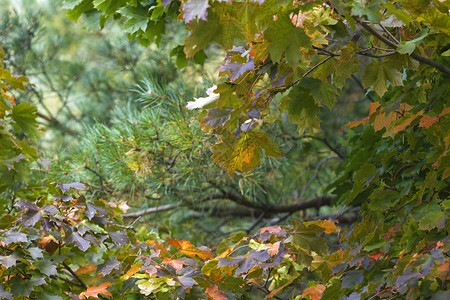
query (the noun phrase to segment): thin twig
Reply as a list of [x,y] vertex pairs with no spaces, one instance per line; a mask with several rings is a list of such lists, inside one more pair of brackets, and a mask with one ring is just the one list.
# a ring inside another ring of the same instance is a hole
[[395,43],[400,44],[400,42],[388,31],[390,30],[388,30],[381,24],[378,25],[387,33],[387,34]]
[[87,289],[87,286],[75,272],[64,262],[62,262],[62,264],[67,271],[80,283],[83,288]]
[[[319,63],[313,66],[312,68],[302,75],[302,78],[305,77],[312,72],[318,67],[323,64],[327,61],[333,57],[334,56],[329,56]],[[298,82],[298,81],[302,79],[300,78],[298,79],[294,82],[294,84]]]
[[83,287],[80,283],[69,280],[58,275],[55,275],[57,278],[65,282],[76,286]]
[[[450,76],[450,68],[443,65],[435,61],[434,61],[422,56],[415,53],[411,53],[410,56],[416,60],[423,63],[433,67],[442,72],[445,74]],[[395,49],[397,48],[397,44],[386,38],[379,33],[377,31],[367,24],[361,21],[358,22],[361,26],[375,37],[387,45]]]

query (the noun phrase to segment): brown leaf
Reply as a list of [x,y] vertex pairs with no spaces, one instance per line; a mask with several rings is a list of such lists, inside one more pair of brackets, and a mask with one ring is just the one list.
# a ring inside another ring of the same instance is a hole
[[216,300],[226,300],[228,299],[225,293],[219,290],[218,287],[219,286],[214,285],[207,287],[205,293],[208,297],[209,299]]
[[40,240],[39,244],[41,248],[45,249],[49,254],[53,254],[58,248],[58,241],[51,235],[44,237]]

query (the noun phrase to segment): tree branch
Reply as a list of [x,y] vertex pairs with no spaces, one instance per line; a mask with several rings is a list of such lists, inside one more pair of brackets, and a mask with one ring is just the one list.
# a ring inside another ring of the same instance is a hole
[[62,262],[62,264],[67,271],[73,276],[73,278],[77,280],[84,289],[87,289],[87,286],[75,272],[64,262]]
[[[256,215],[264,214],[264,217],[269,217],[278,213],[291,213],[310,208],[318,208],[322,206],[330,205],[330,204],[334,197],[330,196],[323,196],[304,201],[300,201],[292,204],[284,205],[262,205],[258,203],[254,203],[245,198],[244,196],[229,192],[225,192],[210,196],[204,199],[204,201],[211,200],[229,200],[237,204],[242,207],[201,207],[202,211],[210,211],[212,216],[223,217],[223,216],[246,217],[252,217]],[[134,218],[154,213],[170,210],[181,206],[180,202],[175,204],[169,204],[153,207],[130,213],[122,214],[123,218]],[[198,211],[200,207],[196,207],[194,202],[190,204],[190,209]]]
[[155,207],[152,207],[135,212],[128,213],[122,214],[122,217],[127,218],[136,218],[145,215],[160,212],[170,210],[179,206],[179,204],[177,203],[175,204],[171,204],[163,205]]
[[[428,65],[433,67],[437,69],[445,74],[450,76],[450,68],[447,67],[435,61],[434,61],[422,56],[415,53],[411,53],[410,56],[416,60],[420,62]],[[357,22],[367,31],[377,38],[378,39],[387,45],[395,49],[397,48],[397,44],[394,42],[386,38],[369,25],[361,21]]]

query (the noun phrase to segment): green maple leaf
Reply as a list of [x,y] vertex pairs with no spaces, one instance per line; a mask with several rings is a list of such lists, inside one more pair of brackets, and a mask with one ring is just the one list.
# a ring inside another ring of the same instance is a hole
[[133,33],[139,30],[146,31],[148,22],[148,17],[147,12],[144,8],[140,7],[124,7],[117,11],[127,19],[123,25],[125,32],[129,33]]
[[14,107],[11,116],[15,122],[17,126],[25,132],[29,137],[34,138],[38,136],[37,130],[37,126],[36,117],[37,108],[29,103],[20,103]]
[[333,107],[336,100],[337,91],[335,87],[328,83],[320,80],[309,77],[305,77],[300,83],[300,87],[301,86],[305,88],[310,89],[310,92],[314,99],[317,104],[321,102],[327,106],[331,110]]
[[367,16],[368,20],[372,23],[378,23],[382,18],[382,14],[380,13],[379,2],[381,1],[373,1],[368,5],[363,5],[355,1],[352,5],[352,14],[358,16],[362,17]]
[[95,7],[96,8],[103,11],[107,17],[108,16],[115,14],[119,9],[127,4],[127,0],[94,0],[93,3]]
[[287,13],[278,15],[277,21],[271,23],[264,32],[265,39],[269,42],[268,49],[272,61],[279,63],[282,57],[283,53],[285,53],[286,60],[290,66],[295,66],[301,58],[300,48],[307,48],[311,47],[311,43],[310,39],[302,29],[295,26]]
[[396,67],[403,64],[398,64],[395,60],[391,60],[387,62],[379,63],[378,64],[374,59],[366,68],[362,77],[361,76],[363,86],[366,88],[372,86],[374,90],[381,98],[387,90],[387,81],[389,81],[392,86],[403,86],[402,73]]
[[313,251],[320,255],[327,255],[328,249],[327,242],[325,238],[317,236],[318,233],[324,232],[324,229],[316,225],[312,224],[308,226],[297,221],[291,220],[294,227],[293,243],[308,251]]
[[309,128],[320,128],[320,120],[316,117],[320,110],[318,105],[315,101],[313,96],[311,95],[310,90],[298,85],[292,88],[288,96],[290,99],[287,104],[287,108],[288,114],[290,118],[294,123],[298,125],[299,132],[303,132],[305,130]]
[[427,35],[428,33],[428,31],[424,31],[418,37],[414,39],[409,41],[403,42],[401,44],[397,45],[397,52],[401,53],[402,54],[412,54],[417,46],[418,45],[420,44]]
[[216,15],[211,13],[209,15],[208,22],[202,21],[197,21],[193,20],[189,25],[190,29],[190,35],[184,39],[185,44],[184,51],[188,57],[192,57],[198,52],[203,49],[211,43],[216,37],[220,32],[221,28],[220,27],[219,21]]
[[93,0],[65,0],[62,7],[66,9],[68,9],[67,16],[68,20],[72,20],[76,21],[83,13],[90,10],[94,8],[92,1]]
[[222,140],[212,147],[214,153],[212,157],[215,163],[219,165],[223,165],[231,160],[234,149],[234,139],[231,137],[224,137]]
[[440,211],[432,211],[434,212],[430,212],[423,217],[419,220],[419,229],[424,230],[430,230],[434,228],[440,228],[440,229],[444,228],[447,217],[444,212]]
[[243,41],[246,39],[245,33],[241,25],[236,18],[229,16],[222,16],[220,20],[220,29],[216,37],[215,36],[215,41],[219,44],[225,49],[231,49],[234,44],[234,40],[237,39]]

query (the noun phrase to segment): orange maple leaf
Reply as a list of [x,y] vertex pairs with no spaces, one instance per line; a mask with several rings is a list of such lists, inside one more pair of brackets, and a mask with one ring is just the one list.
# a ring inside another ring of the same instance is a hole
[[180,249],[180,253],[190,256],[194,258],[196,254],[201,259],[213,258],[212,254],[206,250],[202,250],[196,247],[190,242],[186,240],[170,239],[169,237],[168,242],[168,244]]
[[143,265],[143,263],[136,263],[130,268],[126,274],[121,277],[126,280],[128,279],[137,272],[138,272]]
[[336,226],[336,221],[330,220],[319,220],[317,221],[313,221],[313,225],[314,224],[320,227],[321,227],[325,230],[325,234],[330,234],[339,230]]
[[78,268],[78,270],[76,272],[77,275],[89,275],[93,273],[96,269],[96,265],[92,264],[90,264],[83,267]]
[[89,297],[99,298],[98,295],[99,294],[104,294],[109,296],[113,296],[105,289],[110,286],[111,286],[111,283],[110,282],[106,282],[104,283],[103,283],[99,286],[94,286],[92,287],[88,286],[86,292],[82,292],[79,296],[80,299],[83,299]]
[[325,286],[321,284],[320,284],[306,288],[303,294],[302,293],[302,297],[306,297],[308,294],[311,299],[312,300],[318,300],[321,298],[321,294],[324,292],[325,288]]
[[341,133],[344,128],[349,127],[347,128],[352,128],[360,125],[365,124],[369,121],[371,115],[375,113],[380,105],[380,103],[378,102],[372,102],[374,103],[370,103],[369,110],[369,116],[361,120],[350,122],[348,123],[339,130],[339,133]]
[[386,255],[386,254],[378,250],[373,254],[369,254],[368,256],[372,258],[376,261],[382,257],[385,257]]
[[279,241],[273,244],[274,245],[269,246],[270,248],[268,249],[268,253],[272,256],[278,253],[279,251],[280,242]]

